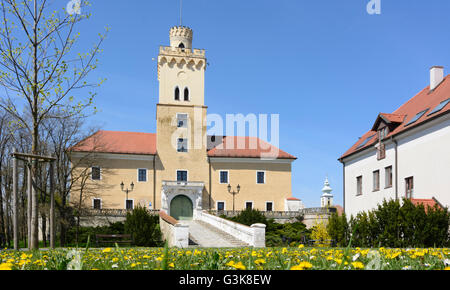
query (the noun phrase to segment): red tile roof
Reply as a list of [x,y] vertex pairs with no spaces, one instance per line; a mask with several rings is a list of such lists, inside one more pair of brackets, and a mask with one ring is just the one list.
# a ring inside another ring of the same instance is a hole
[[207,153],[209,157],[254,158],[284,159],[297,159],[297,158],[266,142],[258,138],[254,137],[239,137],[230,136],[226,137],[222,137],[222,142],[218,144]]
[[82,141],[68,150],[75,152],[87,152],[106,153],[125,154],[148,155],[156,155],[156,134],[128,132],[106,131],[98,131],[98,132]]
[[337,213],[340,217],[344,212],[344,210],[342,206],[338,205],[335,205],[332,207],[336,208]]
[[287,200],[294,201],[302,201],[300,199],[293,197],[289,197],[291,198],[287,198]]
[[[98,132],[82,141],[68,150],[75,152],[87,152],[106,153],[125,154],[148,155],[157,155],[156,144],[156,134],[127,132],[107,131],[98,131]],[[260,139],[255,137],[217,137],[214,144],[209,144],[210,149],[207,156],[214,157],[256,158],[294,159],[295,157]]]
[[440,207],[442,206],[434,199],[411,199],[411,201],[415,206],[419,206],[417,205],[422,204],[425,208],[426,212],[428,208],[428,207],[433,208],[434,208],[435,205],[438,205]]
[[[430,115],[430,113],[444,101],[450,98],[450,75],[447,75],[440,85],[431,92],[429,86],[424,89],[404,104],[391,114],[382,113],[378,116],[377,121],[381,118],[383,118],[392,123],[397,123],[395,129],[388,134],[386,138],[397,135],[412,128],[419,126],[424,123],[439,116],[441,116],[450,112],[450,102],[438,112]],[[373,127],[371,130],[367,132],[349,149],[339,158],[341,159],[370,147],[378,141],[378,137],[373,138],[363,146],[359,147],[369,137],[376,135]],[[425,114],[418,119],[415,123],[408,125],[409,122],[419,113],[424,111],[427,110]]]

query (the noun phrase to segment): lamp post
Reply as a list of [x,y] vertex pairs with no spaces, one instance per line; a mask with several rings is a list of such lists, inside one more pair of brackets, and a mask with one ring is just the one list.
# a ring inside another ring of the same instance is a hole
[[[128,199],[128,195],[130,191],[131,193],[134,189],[134,185],[133,181],[130,185],[131,189],[128,189],[128,188],[124,190],[124,184],[123,182],[119,185],[121,186],[121,190],[126,193],[126,203],[127,203]],[[126,204],[125,208],[128,205]]]
[[241,188],[239,184],[238,183],[237,190],[238,191],[232,191],[232,189],[231,185],[228,185],[228,192],[232,194],[233,196],[233,215],[235,211],[235,195],[239,194]]

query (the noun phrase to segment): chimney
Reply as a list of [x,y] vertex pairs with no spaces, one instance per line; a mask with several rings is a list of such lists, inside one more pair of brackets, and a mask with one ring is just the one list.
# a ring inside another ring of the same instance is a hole
[[433,66],[430,70],[430,91],[432,91],[443,81],[444,77],[444,67],[442,66]]

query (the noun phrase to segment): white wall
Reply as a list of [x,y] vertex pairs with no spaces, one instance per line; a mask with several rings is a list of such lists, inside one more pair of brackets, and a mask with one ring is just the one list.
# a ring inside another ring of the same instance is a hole
[[413,198],[423,199],[422,198],[430,199],[434,197],[445,206],[450,206],[450,115],[448,115],[445,121],[432,126],[428,126],[419,132],[410,134],[399,140],[398,154],[399,162],[399,197],[405,197],[405,178],[414,176],[414,189]]
[[[348,216],[355,215],[361,211],[368,211],[373,209],[385,199],[395,198],[395,151],[394,146],[392,143],[386,146],[386,158],[379,161],[377,159],[377,152],[375,148],[370,149],[362,155],[347,163],[345,167],[345,211]],[[390,188],[385,188],[385,167],[393,166],[393,186]],[[373,172],[380,169],[380,191],[373,191]],[[363,176],[362,185],[362,195],[357,196],[357,176]]]
[[[414,193],[413,198],[423,198],[430,199],[435,196],[444,206],[450,206],[450,114],[447,115],[404,133],[395,138],[398,142],[398,198],[402,199],[405,195],[405,178],[414,176]],[[385,199],[395,199],[396,180],[395,155],[395,146],[393,142],[386,142],[386,158],[382,160],[377,160],[377,150],[373,147],[361,153],[356,154],[344,160],[345,164],[345,211],[348,216],[357,214],[358,212],[372,210]],[[393,187],[385,189],[385,169],[388,165],[393,167]],[[373,174],[374,170],[380,170],[380,191],[373,192]],[[363,175],[363,192],[361,196],[357,196],[357,186],[356,177]]]

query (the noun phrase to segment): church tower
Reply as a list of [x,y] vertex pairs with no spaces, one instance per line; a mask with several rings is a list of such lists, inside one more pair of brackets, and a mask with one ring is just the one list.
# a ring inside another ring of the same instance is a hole
[[321,207],[326,208],[324,207],[329,207],[333,206],[333,195],[331,194],[332,190],[332,189],[328,180],[328,178],[327,177],[324,183],[324,187],[322,190],[323,193],[321,199]]
[[[170,29],[170,46],[161,46],[158,59],[159,101],[157,105],[157,175],[156,192],[161,191],[161,207],[156,200],[156,208],[161,208],[170,214],[171,200],[181,194],[185,197],[189,197],[195,212],[207,206],[209,198],[207,192],[209,176],[209,166],[207,158],[206,131],[206,118],[207,108],[204,104],[205,78],[206,63],[205,50],[192,48],[193,38],[193,30],[184,26],[177,26]],[[185,205],[190,201],[185,200]]]

